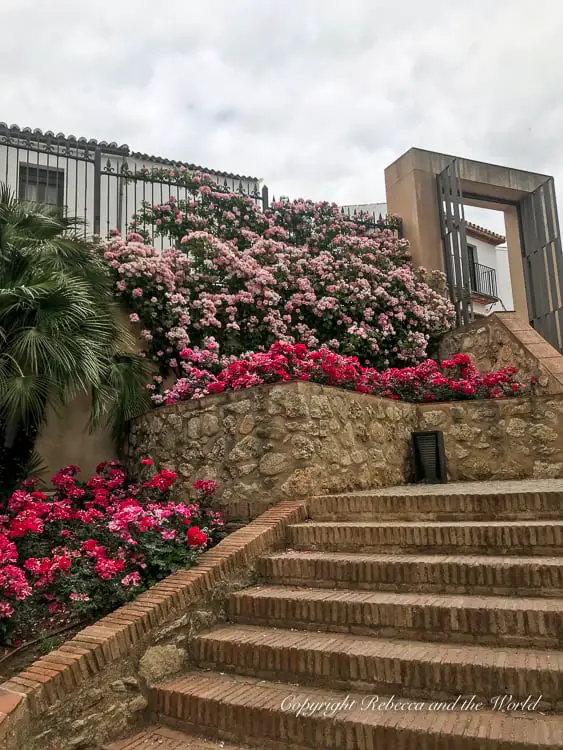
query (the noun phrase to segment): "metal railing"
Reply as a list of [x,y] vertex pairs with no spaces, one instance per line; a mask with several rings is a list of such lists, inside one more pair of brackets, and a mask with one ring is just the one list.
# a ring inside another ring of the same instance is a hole
[[498,299],[498,293],[496,273],[496,269],[477,263],[472,263],[469,267],[470,283],[472,292],[494,299]]
[[[163,160],[155,164],[156,159],[130,150],[128,146],[90,140],[13,126],[0,123],[0,181],[11,187],[19,199],[43,202],[56,206],[67,216],[78,218],[82,223],[84,235],[108,236],[113,228],[125,233],[134,213],[139,211],[144,201],[154,204],[166,203],[172,194],[179,201],[189,197],[184,183],[175,181],[173,168],[181,163]],[[252,178],[208,171],[218,184],[232,191],[248,195],[261,207],[268,208],[268,189]],[[167,238],[155,236],[155,246],[159,249],[170,244]]]

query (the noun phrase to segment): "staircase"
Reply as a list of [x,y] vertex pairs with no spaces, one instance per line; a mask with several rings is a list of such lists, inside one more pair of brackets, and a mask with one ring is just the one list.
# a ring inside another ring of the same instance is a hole
[[260,562],[261,584],[236,593],[227,600],[227,624],[199,635],[192,643],[192,671],[150,690],[149,707],[156,726],[113,746],[109,750],[198,750],[255,748],[274,750],[549,750],[563,746],[563,482],[551,482],[486,483],[404,488],[312,499],[309,506],[310,521],[289,527],[288,550],[267,555]]

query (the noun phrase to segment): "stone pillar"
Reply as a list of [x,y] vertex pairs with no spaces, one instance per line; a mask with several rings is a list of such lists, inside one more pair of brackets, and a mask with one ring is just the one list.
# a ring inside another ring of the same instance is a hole
[[385,170],[387,210],[391,214],[398,214],[402,218],[404,236],[410,241],[412,258],[415,264],[433,270],[444,270],[443,253],[438,210],[438,197],[436,181],[436,174],[429,163],[424,163],[424,153],[416,149],[412,149]]

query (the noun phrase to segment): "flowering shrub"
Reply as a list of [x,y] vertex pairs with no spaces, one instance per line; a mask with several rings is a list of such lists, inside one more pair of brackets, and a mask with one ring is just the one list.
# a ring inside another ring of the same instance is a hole
[[201,501],[196,503],[176,503],[169,500],[169,491],[177,478],[175,473],[165,469],[152,473],[152,459],[142,459],[143,470],[151,475],[141,484],[131,483],[117,461],[100,464],[95,475],[85,482],[76,481],[77,466],[66,466],[51,479],[54,492],[51,496],[36,490],[36,480],[29,480],[11,496],[0,522],[0,634],[5,636],[11,626],[30,618],[34,620],[66,610],[80,615],[91,615],[117,606],[149,585],[178,569],[191,567],[202,552],[217,540],[223,526],[221,516],[209,507],[217,486],[214,482],[199,481],[194,485]]
[[[304,344],[311,348],[323,346],[335,352],[359,357],[366,365],[384,367],[394,364],[415,364],[426,358],[429,342],[451,325],[454,309],[436,287],[439,280],[410,265],[407,242],[396,237],[397,220],[392,217],[376,224],[367,216],[344,217],[337,205],[301,200],[275,202],[263,212],[251,197],[231,192],[205,175],[188,173],[180,168],[163,175],[181,186],[187,198],[180,200],[172,196],[165,205],[146,206],[135,219],[136,234],[110,239],[104,254],[115,274],[116,292],[130,306],[132,322],[140,323],[149,355],[159,366],[159,378],[172,373],[181,378],[186,368],[178,354],[186,347],[202,347],[212,337],[221,355],[239,357],[246,351],[265,351],[276,341]],[[175,247],[157,254],[143,228],[149,226],[170,238]],[[161,383],[152,383],[156,391]]]
[[[467,354],[459,354],[439,364],[430,359],[414,367],[392,368],[381,372],[361,365],[357,358],[339,355],[325,348],[310,352],[305,345],[277,342],[265,353],[251,353],[223,367],[220,358],[210,350],[193,350],[186,348],[180,354],[186,370],[186,377],[180,379],[162,395],[152,395],[156,404],[170,404],[228,390],[240,390],[260,384],[303,380],[335,386],[387,398],[416,402],[446,401],[468,399],[487,399],[520,394],[531,388],[533,382],[519,383],[516,379],[516,368],[510,367],[482,375],[478,372]],[[208,369],[201,369],[203,362]]]

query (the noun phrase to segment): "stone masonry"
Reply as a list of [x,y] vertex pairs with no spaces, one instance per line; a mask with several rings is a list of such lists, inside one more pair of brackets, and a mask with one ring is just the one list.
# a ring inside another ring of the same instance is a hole
[[515,313],[494,313],[486,318],[453,330],[443,337],[440,346],[440,359],[447,359],[460,352],[467,353],[480,371],[485,372],[499,369],[506,366],[515,366],[521,378],[526,379],[534,375],[538,380],[537,393],[563,393],[563,357],[535,330],[523,319]]
[[132,425],[125,453],[132,468],[138,465],[138,457],[149,455],[180,474],[179,492],[189,492],[195,479],[215,479],[222,487],[219,500],[227,520],[247,522],[283,498],[302,498],[312,495],[402,483],[407,473],[410,432],[416,427],[417,412],[411,405],[304,382],[294,382],[289,384],[260,386],[245,391],[231,392],[153,410]]
[[221,486],[219,502],[228,522],[247,522],[280,500],[395,485],[411,481],[410,439],[412,430],[443,430],[450,480],[472,480],[563,477],[563,394],[511,399],[418,405],[382,399],[301,381],[223,394],[154,410],[134,423],[125,451],[132,468],[147,454],[180,475],[180,492],[188,492],[196,478],[215,479]]

